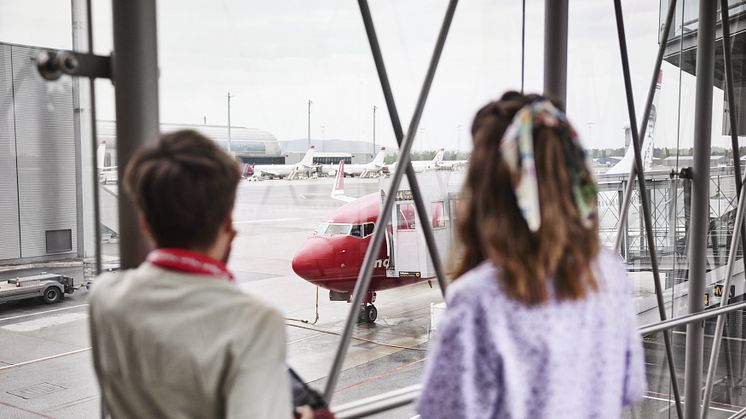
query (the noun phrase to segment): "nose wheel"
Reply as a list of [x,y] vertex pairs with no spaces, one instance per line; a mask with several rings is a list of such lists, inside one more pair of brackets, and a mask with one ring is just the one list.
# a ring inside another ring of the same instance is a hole
[[377,318],[377,311],[376,307],[372,304],[363,304],[360,309],[359,322],[362,323],[374,323]]

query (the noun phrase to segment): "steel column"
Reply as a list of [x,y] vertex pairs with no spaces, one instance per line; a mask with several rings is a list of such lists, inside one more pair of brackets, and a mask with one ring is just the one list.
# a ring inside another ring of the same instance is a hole
[[[694,135],[694,150],[692,176],[692,207],[690,231],[690,263],[688,287],[688,304],[690,313],[701,312],[704,308],[703,296],[705,289],[706,262],[705,258],[707,231],[709,223],[709,179],[711,140],[713,84],[714,78],[714,64],[716,20],[716,2],[700,1],[699,10],[696,68],[696,89]],[[700,400],[702,381],[703,351],[703,321],[688,324],[686,337],[685,396],[688,402],[685,407],[687,419],[700,418]]]
[[[734,225],[734,235],[731,243],[723,286],[723,295],[720,303],[720,307],[725,307],[729,299],[729,295],[728,291],[733,273],[736,256],[736,252],[740,243],[741,236],[735,233],[739,226],[743,226],[743,215],[746,204],[746,200],[742,195],[738,200],[735,222]],[[725,318],[720,315],[717,320],[710,357],[706,383],[705,387],[702,414],[702,418],[706,418],[712,394],[712,390],[720,349]]]
[[155,0],[112,0],[113,20],[113,39],[114,43],[113,66],[115,77],[115,90],[118,174],[120,179],[119,186],[120,250],[121,268],[126,269],[136,267],[143,260],[148,248],[148,243],[140,231],[136,209],[132,200],[126,194],[123,187],[123,174],[127,164],[134,152],[142,146],[156,143],[159,136],[158,79],[156,15]]
[[[326,402],[330,403],[352,335],[352,330],[356,322],[363,296],[368,290],[376,257],[381,247],[386,230],[383,226],[387,225],[390,218],[396,192],[407,167],[411,167],[410,162],[410,154],[416,133],[429,92],[458,2],[458,0],[450,0],[446,14],[438,36],[425,79],[423,83],[407,133],[403,140],[397,160],[396,169],[392,175],[392,180],[386,193],[378,222],[380,226],[375,229],[372,239],[369,244],[353,293],[350,310],[341,339],[326,385],[324,395]],[[367,7],[367,0],[358,0],[362,14]]]
[[567,47],[568,25],[568,0],[545,0],[544,65],[544,95],[558,99],[565,105],[566,99],[567,69]]
[[[735,174],[735,182],[738,199],[738,203],[732,240],[726,268],[726,274],[723,284],[724,293],[720,303],[721,308],[726,306],[729,299],[728,291],[733,273],[736,255],[739,245],[739,240],[746,243],[746,233],[743,222],[744,200],[741,193],[742,185],[739,156],[736,118],[735,95],[733,82],[732,58],[731,54],[728,0],[720,0],[723,39],[724,67],[726,79],[727,97],[730,113],[730,125]],[[712,390],[722,341],[725,318],[720,315],[717,320],[709,361],[703,399],[702,414],[703,419],[707,417],[712,395]],[[746,258],[741,262],[746,263]]]
[[[370,46],[383,92],[391,122],[398,145],[401,150],[404,135],[402,127],[385,66],[382,54],[368,4],[360,1],[361,12]],[[423,221],[421,224],[423,233],[441,291],[444,296],[447,285],[446,278],[431,225]],[[421,221],[428,219],[426,209],[416,175],[410,162],[406,167],[406,176],[413,195],[416,211]]]
[[[98,145],[96,119],[95,78],[89,78],[89,102],[91,109],[91,131],[92,153],[93,189],[94,220],[95,254],[95,271],[96,275],[101,274],[102,266],[101,235],[100,206],[98,170],[99,170],[96,150]],[[92,0],[86,0],[87,28],[88,46],[90,55],[94,53],[93,33],[92,22]],[[102,409],[103,407],[103,397],[102,399]]]
[[[626,38],[624,27],[621,0],[614,0],[615,13],[622,65],[632,141],[632,145],[634,150],[636,171],[640,194],[644,222],[650,257],[659,315],[662,320],[666,320],[665,304],[658,266],[658,261],[654,238],[649,197],[645,182],[644,169],[641,153],[641,142],[636,123],[636,117],[627,49]],[[663,335],[671,383],[678,416],[682,418],[682,409],[671,343],[670,332],[664,332]],[[670,7],[668,17],[672,17],[674,7]],[[647,126],[647,117],[643,121],[643,126]],[[670,29],[670,25],[666,25],[666,32]]]

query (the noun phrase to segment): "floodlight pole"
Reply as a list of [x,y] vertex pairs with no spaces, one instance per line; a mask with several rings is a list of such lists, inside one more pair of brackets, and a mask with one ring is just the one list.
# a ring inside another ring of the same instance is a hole
[[459,158],[460,151],[461,135],[461,130],[462,126],[463,125],[459,124],[457,126],[457,148],[456,153],[455,160],[458,160]]
[[227,97],[227,123],[228,145],[228,153],[232,155],[232,149],[231,116],[231,100],[234,96],[230,94],[229,90],[226,99]]
[[312,100],[308,99],[307,104],[308,108],[307,113],[307,135],[308,149],[310,149],[311,145],[311,110]]
[[373,109],[373,124],[372,129],[373,149],[373,156],[375,156],[377,152],[376,147],[376,114],[377,106],[374,105],[372,109]]

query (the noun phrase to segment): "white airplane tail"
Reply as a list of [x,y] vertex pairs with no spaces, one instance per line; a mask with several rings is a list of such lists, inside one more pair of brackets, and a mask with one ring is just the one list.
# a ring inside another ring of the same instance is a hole
[[[655,91],[650,115],[648,119],[645,137],[642,144],[641,155],[644,171],[649,171],[653,165],[653,161],[656,119],[658,115],[658,105],[662,82],[662,69],[659,73],[658,80]],[[612,174],[629,173],[635,163],[634,148],[631,141],[623,158],[614,166],[605,173]]]
[[97,151],[97,166],[98,170],[100,170],[104,168],[105,158],[106,148],[106,144],[107,143],[103,142],[98,146]]
[[313,166],[313,159],[315,146],[311,146],[307,152],[304,156],[300,163],[305,167],[309,167]]
[[345,195],[344,188],[344,160],[340,160],[339,166],[337,172],[331,193],[331,198],[341,201],[346,202],[350,202],[354,200],[354,198]]
[[375,157],[372,162],[373,165],[377,167],[382,167],[384,166],[385,152],[385,147],[381,147],[380,151],[379,151]]
[[445,151],[444,148],[441,148],[435,156],[432,161],[434,163],[437,165],[441,163],[443,160],[444,155]]

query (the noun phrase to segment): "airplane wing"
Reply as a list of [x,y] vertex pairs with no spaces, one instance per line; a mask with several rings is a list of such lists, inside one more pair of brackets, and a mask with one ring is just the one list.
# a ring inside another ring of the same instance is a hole
[[331,193],[331,198],[341,201],[346,202],[350,202],[356,199],[345,195],[344,188],[344,160],[340,160],[339,167],[337,171],[333,187]]
[[296,170],[296,165],[291,165],[274,164],[270,165],[258,165],[254,166],[254,173],[263,176],[283,177],[287,176],[295,170]]

